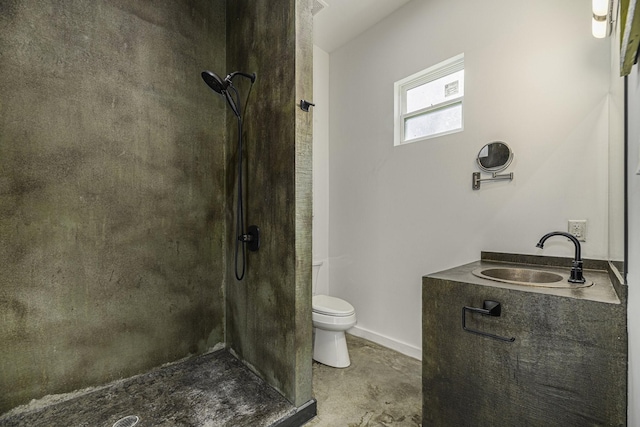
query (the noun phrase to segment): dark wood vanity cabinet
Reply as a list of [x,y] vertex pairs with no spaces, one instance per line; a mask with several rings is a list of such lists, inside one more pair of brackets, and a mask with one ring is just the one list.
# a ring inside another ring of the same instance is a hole
[[[601,297],[610,291],[591,299],[594,290],[548,293],[539,289],[533,290],[520,286],[492,286],[490,282],[467,274],[478,262],[423,278],[423,426],[626,426],[627,367],[626,288],[620,298]],[[482,308],[485,301],[500,302],[500,316],[491,316],[463,308]],[[609,280],[605,272],[597,273],[599,281]],[[477,334],[473,331],[490,334],[494,337]],[[467,330],[462,329],[463,314]]]

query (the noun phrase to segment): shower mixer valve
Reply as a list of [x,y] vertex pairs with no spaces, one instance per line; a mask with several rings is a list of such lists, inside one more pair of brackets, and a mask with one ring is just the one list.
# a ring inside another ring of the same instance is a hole
[[253,225],[248,227],[248,230],[246,234],[242,234],[238,236],[238,240],[243,243],[247,243],[248,244],[247,248],[251,251],[258,251],[260,247],[260,230],[258,226]]

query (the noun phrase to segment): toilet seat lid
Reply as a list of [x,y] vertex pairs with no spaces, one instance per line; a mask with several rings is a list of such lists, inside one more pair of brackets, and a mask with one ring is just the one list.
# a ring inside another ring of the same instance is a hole
[[314,312],[332,316],[349,316],[355,313],[354,307],[349,303],[339,298],[323,295],[315,295],[312,299],[312,307]]

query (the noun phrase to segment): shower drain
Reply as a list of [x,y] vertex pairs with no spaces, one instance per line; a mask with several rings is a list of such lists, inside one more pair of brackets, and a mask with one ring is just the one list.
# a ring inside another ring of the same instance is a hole
[[131,415],[123,418],[115,422],[112,427],[132,427],[136,425],[139,421],[139,417],[137,416]]

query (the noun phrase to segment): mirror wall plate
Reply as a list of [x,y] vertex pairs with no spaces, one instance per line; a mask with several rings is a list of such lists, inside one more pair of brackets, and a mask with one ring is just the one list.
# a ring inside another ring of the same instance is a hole
[[484,145],[479,152],[477,158],[477,163],[480,169],[485,172],[492,173],[500,172],[509,166],[513,158],[513,153],[507,144],[501,141],[495,141]]

